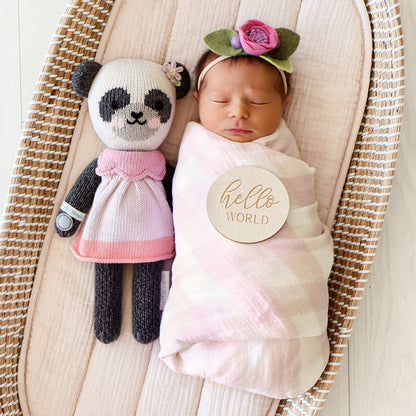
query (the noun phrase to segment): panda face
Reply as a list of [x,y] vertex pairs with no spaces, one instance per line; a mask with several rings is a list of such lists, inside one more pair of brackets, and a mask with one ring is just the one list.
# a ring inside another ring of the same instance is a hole
[[172,110],[172,104],[167,94],[159,89],[152,89],[145,94],[143,103],[131,103],[131,94],[124,88],[119,87],[108,90],[102,97],[99,103],[99,112],[102,120],[111,124],[114,135],[124,138],[127,142],[148,138],[164,123],[166,123],[171,118]]
[[[99,107],[100,115],[103,121],[111,122],[113,117],[117,112],[122,111],[126,118],[127,123],[131,125],[137,122],[140,126],[146,124],[146,120],[139,120],[143,115],[142,111],[140,116],[131,109],[131,96],[127,90],[118,86],[106,92],[99,102]],[[157,112],[157,116],[162,123],[166,123],[170,118],[172,110],[172,105],[167,94],[159,89],[152,89],[144,96],[144,105],[150,109]],[[133,120],[128,120],[129,114]]]
[[118,60],[107,64],[102,67],[92,85],[88,98],[89,109],[95,130],[103,142],[110,148],[121,150],[152,150],[157,149],[168,133],[173,116],[176,92],[173,86],[167,78],[160,65],[148,61],[132,60]]

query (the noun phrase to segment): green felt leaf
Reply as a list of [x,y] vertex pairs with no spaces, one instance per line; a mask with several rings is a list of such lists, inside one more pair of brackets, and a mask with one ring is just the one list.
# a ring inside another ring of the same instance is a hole
[[291,62],[287,59],[276,59],[268,54],[265,54],[260,56],[260,57],[273,65],[278,68],[289,73],[291,73],[293,69]]
[[203,39],[206,45],[211,51],[220,55],[229,56],[235,56],[240,54],[243,52],[242,48],[236,49],[231,46],[231,40],[233,36],[237,35],[237,31],[226,29],[221,29],[210,33],[206,35]]
[[280,42],[279,47],[268,53],[268,55],[273,57],[275,59],[284,60],[290,57],[296,50],[299,44],[300,36],[296,33],[289,29],[283,28],[277,28],[276,31],[278,35]]

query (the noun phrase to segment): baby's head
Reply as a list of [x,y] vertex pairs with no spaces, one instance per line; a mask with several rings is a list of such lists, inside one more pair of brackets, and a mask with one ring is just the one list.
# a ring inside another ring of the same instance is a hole
[[[286,29],[275,30],[259,21],[251,20],[239,27],[239,33],[227,30],[220,30],[206,36],[204,40],[210,50],[201,57],[196,68],[197,89],[194,95],[198,101],[201,123],[208,129],[232,141],[247,142],[272,134],[279,126],[283,112],[290,99],[288,92],[288,75],[284,70],[291,72],[291,66],[287,57],[296,49],[299,39],[297,35]],[[287,36],[288,32],[292,44],[288,46]],[[254,49],[264,46],[267,48],[259,51]],[[284,32],[278,39],[279,30]],[[251,45],[246,45],[248,39]],[[280,50],[280,56],[276,51]]]
[[[291,97],[285,92],[282,77],[275,67],[265,61],[253,56],[245,56],[233,57],[220,61],[209,69],[200,83],[199,88],[194,94],[198,101],[200,119],[202,124],[208,129],[230,140],[240,142],[248,142],[271,134],[278,128],[285,108]],[[218,56],[210,52],[202,56],[199,68],[206,68],[209,63],[214,61]]]

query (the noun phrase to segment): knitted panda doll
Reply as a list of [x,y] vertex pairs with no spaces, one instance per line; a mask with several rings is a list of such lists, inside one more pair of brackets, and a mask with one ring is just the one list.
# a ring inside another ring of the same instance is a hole
[[78,259],[95,262],[95,284],[94,329],[97,338],[104,343],[110,343],[119,337],[121,326],[122,264],[133,263],[133,335],[141,343],[148,343],[158,338],[160,319],[160,293],[162,261],[174,256],[173,224],[169,196],[173,170],[166,162],[164,156],[157,149],[166,137],[170,128],[174,114],[176,98],[183,98],[190,89],[189,74],[185,67],[175,62],[163,65],[143,60],[120,59],[102,65],[94,61],[83,62],[74,72],[72,81],[75,92],[88,100],[88,108],[94,129],[107,148],[85,168],[66,197],[61,206],[55,222],[56,232],[63,237],[73,236],[83,221],[83,226],[72,243],[71,250]]

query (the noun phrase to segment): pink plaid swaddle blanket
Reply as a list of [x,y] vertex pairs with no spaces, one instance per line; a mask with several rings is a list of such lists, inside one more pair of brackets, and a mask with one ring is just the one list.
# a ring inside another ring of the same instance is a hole
[[[176,255],[172,271],[172,287],[162,318],[160,342],[161,346],[160,358],[174,371],[204,377],[219,383],[276,398],[294,397],[312,387],[320,376],[328,360],[329,347],[326,330],[327,324],[328,296],[327,282],[333,259],[332,241],[328,230],[319,219],[314,193],[314,170],[299,159],[293,136],[283,121],[273,135],[248,143],[236,143],[223,138],[195,123],[188,124],[182,143],[173,188]],[[234,242],[221,235],[210,223],[206,209],[206,199],[210,187],[217,177],[226,171],[236,166],[257,166],[269,170],[281,180],[289,193],[290,207],[286,222],[277,234],[264,241],[252,244]]]

